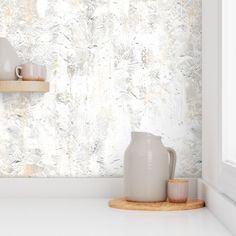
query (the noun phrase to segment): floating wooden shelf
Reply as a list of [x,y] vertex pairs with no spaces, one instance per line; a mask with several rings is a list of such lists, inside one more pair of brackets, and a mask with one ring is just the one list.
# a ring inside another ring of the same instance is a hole
[[159,202],[149,203],[133,202],[127,201],[124,199],[115,199],[109,201],[109,205],[112,209],[113,208],[128,210],[133,210],[152,211],[179,211],[196,209],[204,207],[205,203],[201,200],[189,200],[188,202],[184,203],[171,203],[167,201],[168,202]]
[[45,93],[49,91],[49,82],[41,81],[21,81],[17,80],[15,81],[0,81],[0,92],[34,92]]

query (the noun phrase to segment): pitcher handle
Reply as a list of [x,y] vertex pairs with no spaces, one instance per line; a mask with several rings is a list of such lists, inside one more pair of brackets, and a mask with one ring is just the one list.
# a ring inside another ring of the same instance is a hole
[[172,179],[174,178],[176,163],[176,153],[174,149],[167,147],[167,151],[168,151],[170,157],[169,172],[170,175],[169,178]]

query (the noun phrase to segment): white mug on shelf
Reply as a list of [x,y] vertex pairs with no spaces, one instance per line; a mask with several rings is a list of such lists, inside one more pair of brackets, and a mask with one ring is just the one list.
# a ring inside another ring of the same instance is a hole
[[38,73],[38,80],[43,81],[46,79],[47,74],[47,70],[45,65],[37,65]]
[[27,64],[23,64],[16,67],[16,72],[17,78],[22,80],[29,81],[44,81],[46,78],[46,66],[39,65],[32,63],[25,63]]

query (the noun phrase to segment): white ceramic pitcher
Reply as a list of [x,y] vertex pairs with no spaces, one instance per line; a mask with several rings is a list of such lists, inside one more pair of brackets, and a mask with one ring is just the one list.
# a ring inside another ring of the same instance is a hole
[[16,80],[17,78],[15,72],[15,67],[19,65],[20,61],[15,51],[15,50],[7,39],[5,38],[0,37],[0,80]]
[[125,195],[126,199],[130,201],[147,202],[156,202],[165,201],[167,198],[167,181],[173,178],[174,176],[176,161],[176,154],[173,149],[164,147],[161,141],[161,137],[149,133],[139,132],[132,132],[131,137],[131,142],[127,149],[126,148],[124,163],[124,173]]

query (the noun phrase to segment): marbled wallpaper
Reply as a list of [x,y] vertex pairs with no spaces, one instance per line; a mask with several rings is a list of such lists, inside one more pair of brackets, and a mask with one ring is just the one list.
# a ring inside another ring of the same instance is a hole
[[178,154],[177,176],[188,176],[195,177],[201,175],[201,0],[4,0],[0,0],[0,36],[8,38],[24,63],[29,61],[47,65],[51,91],[46,94],[0,94],[0,176],[33,176],[38,177],[61,176],[121,176],[123,171],[123,152],[130,141],[130,131],[146,131],[163,136],[163,143],[174,148]]

